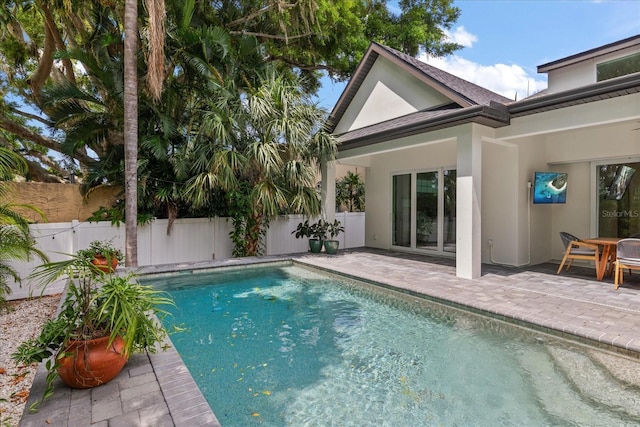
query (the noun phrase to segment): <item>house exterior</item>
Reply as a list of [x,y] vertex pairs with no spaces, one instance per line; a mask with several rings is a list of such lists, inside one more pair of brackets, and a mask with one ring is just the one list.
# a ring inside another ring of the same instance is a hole
[[[564,250],[558,233],[564,230],[581,237],[598,236],[624,237],[640,232],[640,35],[629,38],[539,66],[537,71],[548,74],[548,89],[522,100],[513,101],[392,49],[372,43],[330,115],[331,130],[341,141],[337,163],[366,170],[366,247],[422,252],[455,257],[458,277],[479,278],[481,262],[521,266],[561,259]],[[331,212],[335,165],[324,165],[323,189],[327,213]]]

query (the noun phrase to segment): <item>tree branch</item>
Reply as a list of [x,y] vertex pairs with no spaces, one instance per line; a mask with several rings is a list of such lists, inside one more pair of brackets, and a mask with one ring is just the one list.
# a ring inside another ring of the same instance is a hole
[[[268,12],[274,8],[277,5],[273,3],[266,6],[256,11],[236,20],[226,24],[227,28],[233,27],[239,25],[249,22],[255,18],[264,14]],[[289,3],[282,6],[283,9],[288,9],[296,7],[296,4]]]
[[[14,134],[20,138],[30,141],[61,154],[67,155],[62,149],[61,145],[57,142],[51,139],[44,137],[13,121],[0,112],[0,128]],[[71,157],[77,160],[84,165],[92,164],[96,161],[84,153],[74,153]]]
[[323,70],[328,72],[333,75],[341,75],[343,72],[337,68],[330,66],[326,64],[306,64],[298,62],[290,58],[284,56],[270,55],[268,58],[269,61],[280,61],[286,64],[299,69],[307,71],[312,71]]
[[269,34],[265,33],[260,33],[245,31],[230,31],[229,33],[232,35],[247,35],[254,36],[258,38],[262,38],[287,41],[295,39],[304,38],[314,35],[316,33],[310,32],[294,36],[278,35]]
[[29,150],[24,154],[36,158],[39,162],[54,170],[59,176],[64,177],[70,173],[50,158],[42,153],[34,150]]
[[[46,4],[42,3],[41,6],[44,15],[46,28],[50,31],[52,36],[55,43],[56,48],[61,51],[66,49],[65,43],[63,40],[57,27],[53,16],[50,10]],[[62,58],[62,63],[64,66],[64,72],[65,76],[69,82],[75,84],[76,81],[72,63],[69,58]]]
[[51,126],[51,122],[44,118],[34,114],[22,111],[16,108],[11,107],[7,108],[12,112],[28,119],[37,121],[42,123],[47,126]]
[[44,32],[45,32],[44,47],[43,52],[39,60],[38,66],[36,70],[29,80],[29,84],[32,89],[34,100],[40,100],[40,92],[43,85],[46,80],[50,75],[53,63],[53,56],[55,41],[51,32],[47,25],[45,25]]

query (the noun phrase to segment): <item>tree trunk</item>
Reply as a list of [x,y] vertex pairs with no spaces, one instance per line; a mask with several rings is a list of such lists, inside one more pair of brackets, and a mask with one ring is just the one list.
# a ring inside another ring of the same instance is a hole
[[124,45],[124,138],[125,160],[125,222],[126,226],[125,255],[125,266],[130,267],[137,267],[138,263],[137,256],[137,175],[138,97],[137,62],[137,42],[138,38],[137,29],[137,0],[125,0],[124,27],[125,32]]

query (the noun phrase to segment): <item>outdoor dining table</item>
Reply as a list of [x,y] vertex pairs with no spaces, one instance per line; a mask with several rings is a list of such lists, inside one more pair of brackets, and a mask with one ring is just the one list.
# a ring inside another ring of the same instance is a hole
[[[622,238],[612,237],[597,237],[593,238],[583,239],[584,242],[601,246],[602,248],[598,269],[597,280],[603,280],[605,273],[610,276],[613,271],[613,265],[616,259],[617,245],[618,241]],[[608,261],[609,265],[607,266]]]

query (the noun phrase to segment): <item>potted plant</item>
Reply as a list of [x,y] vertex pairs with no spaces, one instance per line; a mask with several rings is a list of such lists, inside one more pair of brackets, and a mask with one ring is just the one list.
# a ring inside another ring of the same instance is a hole
[[118,249],[109,241],[95,240],[90,243],[88,248],[77,251],[76,255],[88,260],[102,271],[108,273],[116,270],[118,263],[122,262],[124,258],[122,252]]
[[298,224],[297,229],[292,232],[298,238],[306,237],[309,238],[309,244],[310,252],[314,253],[318,253],[321,251],[326,232],[326,224],[321,218],[317,223],[310,224],[308,219]]
[[44,264],[36,268],[31,277],[46,285],[66,274],[69,278],[65,297],[57,317],[47,322],[39,336],[23,342],[12,356],[16,361],[27,364],[39,362],[46,360],[47,384],[43,400],[53,393],[53,381],[59,376],[71,388],[89,388],[108,382],[118,374],[126,362],[131,352],[147,351],[156,352],[155,344],[161,342],[166,337],[166,331],[156,317],[168,314],[160,306],[173,304],[172,300],[164,293],[139,284],[132,275],[120,276],[104,272],[94,265],[87,254],[81,252],[67,260]]
[[336,254],[339,246],[339,241],[334,239],[334,238],[338,236],[340,232],[344,232],[344,228],[339,220],[334,220],[334,223],[325,222],[326,232],[330,235],[330,239],[326,239],[324,242],[324,247],[327,254]]
[[324,242],[326,238],[327,226],[327,222],[319,219],[317,223],[313,224],[312,229],[312,237],[310,241],[311,252],[316,253],[321,252]]

